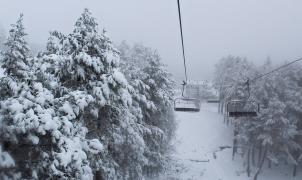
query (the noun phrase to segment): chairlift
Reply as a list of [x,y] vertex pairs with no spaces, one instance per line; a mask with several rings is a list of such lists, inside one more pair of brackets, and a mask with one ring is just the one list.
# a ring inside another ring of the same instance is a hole
[[184,95],[185,91],[185,89],[187,86],[187,82],[185,81],[183,81],[182,86],[182,92],[181,97],[175,99],[174,102],[174,110],[176,111],[193,112],[198,112],[200,111],[200,107],[201,101],[199,99],[195,98],[190,98]]
[[241,117],[256,117],[258,114],[260,110],[260,105],[256,101],[250,100],[250,80],[248,79],[245,84],[247,87],[248,96],[247,98],[242,100],[240,99],[234,99],[229,101],[226,105],[226,109],[228,117],[236,117],[234,118]]
[[260,110],[260,107],[258,103],[254,101],[246,100],[232,100],[228,102],[227,103],[226,107],[227,115],[230,117],[236,117],[234,118],[241,117],[256,117],[258,114]]
[[176,98],[174,101],[174,109],[175,111],[192,112],[198,112],[200,111],[200,107],[201,101],[199,99],[193,98],[188,98],[182,97],[184,98]]
[[[183,86],[182,93],[182,97],[174,99],[174,109],[175,111],[194,112],[199,112],[200,110],[200,104],[201,104],[200,100],[195,97],[191,94],[189,94],[189,97],[185,96],[184,95],[185,88],[187,84],[188,77],[187,76],[187,70],[186,65],[185,52],[182,27],[181,19],[180,4],[179,0],[177,1],[178,5],[178,9],[179,21],[181,36],[182,48],[183,60],[184,64],[185,80],[182,85]],[[193,97],[195,98],[192,98]]]

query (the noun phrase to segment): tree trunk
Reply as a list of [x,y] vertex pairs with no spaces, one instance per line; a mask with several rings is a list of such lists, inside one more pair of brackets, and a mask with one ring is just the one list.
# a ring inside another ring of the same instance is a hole
[[250,176],[250,158],[251,150],[249,146],[247,157],[247,174],[249,178]]
[[272,161],[270,159],[268,162],[268,168],[271,169],[271,167]]
[[221,114],[222,114],[221,110],[223,105],[223,102],[221,96],[219,98],[218,113]]
[[104,178],[101,172],[101,170],[100,172],[99,170],[95,172],[94,180],[104,180]]
[[227,125],[229,125],[229,119],[231,118],[227,117]]
[[221,101],[219,98],[218,108],[218,112],[220,115],[220,111]]
[[258,155],[258,161],[257,165],[259,168],[261,159],[262,151],[262,145],[260,145]]
[[295,165],[294,163],[293,173],[293,177],[295,177],[297,173],[297,167],[299,167],[299,158],[300,154],[299,151],[294,151],[293,154],[293,156],[296,161]]
[[237,153],[237,137],[236,137],[238,133],[239,132],[235,129],[237,129],[235,125],[234,135],[233,144],[233,151],[232,158],[234,161],[235,153]]
[[258,176],[260,173],[266,158],[267,152],[267,148],[265,148],[262,159],[261,160],[260,164],[257,171],[254,176],[254,179],[252,180],[257,180]]
[[221,113],[220,108],[221,110],[222,100],[221,91],[222,87],[220,85],[219,92],[219,102],[218,109],[218,113]]
[[252,149],[252,158],[251,156],[252,160],[252,165],[255,166],[255,146],[253,144]]
[[222,113],[223,101],[221,99],[219,112],[221,115]]
[[293,171],[293,177],[295,177],[297,172],[297,165],[295,163]]
[[219,113],[222,114],[223,114],[223,109],[224,103],[222,97],[219,102]]

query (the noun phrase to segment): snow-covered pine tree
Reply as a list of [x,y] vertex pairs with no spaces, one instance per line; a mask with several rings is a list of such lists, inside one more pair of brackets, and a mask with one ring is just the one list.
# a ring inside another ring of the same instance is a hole
[[[10,32],[10,36],[8,40],[5,56],[4,66],[7,76],[1,78],[1,93],[3,93],[0,103],[0,125],[1,129],[0,134],[1,158],[0,173],[0,179],[36,179],[59,178],[93,179],[93,174],[87,159],[86,151],[94,154],[99,153],[102,149],[102,144],[96,139],[86,140],[85,138],[87,131],[80,122],[73,122],[74,117],[88,104],[92,101],[92,98],[83,99],[81,93],[72,93],[62,97],[54,98],[52,91],[45,88],[36,76],[31,72],[27,65],[28,59],[25,59],[27,54],[26,42],[21,34],[25,35],[21,17]],[[20,69],[13,69],[10,67],[18,67],[22,65]],[[29,76],[32,81],[26,81]],[[23,32],[17,35],[16,32]],[[26,47],[23,49],[18,49],[22,47]],[[77,98],[81,98],[80,102]],[[8,72],[7,68],[11,69]],[[31,67],[38,67],[36,65]],[[76,103],[74,99],[77,99]]]
[[[136,121],[135,116],[130,113],[129,108],[132,104],[132,99],[129,92],[133,89],[128,83],[123,74],[119,71],[118,66],[119,56],[118,51],[114,48],[110,39],[106,36],[105,31],[100,32],[95,18],[93,18],[89,10],[85,9],[80,18],[76,21],[74,29],[72,33],[68,35],[64,35],[56,33],[55,38],[51,38],[48,44],[47,57],[58,63],[58,71],[54,73],[59,80],[59,84],[65,88],[64,96],[76,92],[84,95],[81,99],[90,97],[94,100],[87,104],[80,114],[78,112],[73,121],[81,123],[88,128],[87,135],[87,139],[99,139],[102,143],[104,148],[102,152],[95,154],[87,152],[87,155],[94,174],[98,177],[106,179],[142,179],[142,166],[144,159],[143,153],[145,147],[140,128],[140,126]],[[77,103],[80,99],[75,99]]]
[[144,137],[147,147],[145,151],[145,154],[147,158],[147,163],[145,164],[143,169],[145,174],[150,176],[160,172],[164,166],[165,156],[171,140],[174,134],[175,124],[171,102],[173,97],[173,82],[171,79],[170,75],[166,70],[164,66],[160,61],[160,57],[155,51],[140,44],[137,44],[131,47],[124,41],[120,46],[122,70],[130,83],[134,88],[132,95],[134,100],[133,105],[134,109],[131,110],[137,115],[137,119],[142,122],[144,129]]
[[25,39],[26,34],[24,30],[25,29],[23,23],[23,15],[21,14],[19,18],[16,23],[17,24],[12,24],[12,28],[9,32],[9,35],[5,45],[7,49],[4,53],[4,57],[3,58],[2,66],[5,70],[7,75],[20,79],[25,79],[29,78],[28,74],[28,70],[29,66],[28,67],[29,49],[28,44]]
[[[0,143],[3,151],[7,151],[8,153],[12,155],[11,160],[14,162],[10,164],[14,166],[9,168],[11,168],[4,173],[1,170],[1,178],[9,177],[11,178],[16,175],[19,176],[18,171],[21,172],[23,166],[27,163],[20,165],[19,160],[23,158],[17,157],[16,156],[20,155],[17,148],[19,143],[18,141],[20,130],[16,130],[17,126],[12,121],[12,116],[18,116],[19,119],[23,119],[21,115],[17,114],[18,109],[22,109],[21,105],[17,99],[28,90],[27,81],[30,77],[29,66],[29,49],[24,37],[26,36],[25,30],[23,24],[23,16],[22,13],[16,23],[17,24],[11,24],[12,28],[9,32],[9,36],[5,44],[5,50],[2,57],[1,62],[2,68],[4,68],[5,76],[1,77],[0,81],[1,87],[0,86],[1,98],[1,116],[0,114],[1,122],[0,126],[1,128],[0,134],[1,138]],[[29,154],[24,153],[24,157]],[[15,158],[16,162],[12,160]]]
[[1,53],[4,49],[4,45],[6,37],[6,32],[4,27],[2,23],[0,21],[0,56],[1,54]]
[[[74,31],[68,35],[56,32],[51,33],[47,46],[47,50],[29,61],[27,44],[24,38],[25,34],[21,16],[17,23],[10,32],[11,37],[8,38],[7,49],[5,53],[4,66],[7,76],[1,77],[1,107],[0,111],[1,125],[0,139],[1,149],[0,178],[18,178],[37,179],[58,178],[67,179],[71,178],[82,179],[102,178],[107,179],[143,179],[143,174],[158,172],[162,167],[166,150],[174,132],[175,125],[171,103],[173,93],[171,80],[160,60],[158,54],[151,51],[145,54],[142,75],[138,79],[141,86],[139,91],[129,85],[123,74],[119,70],[119,57],[118,52],[104,32],[99,32],[97,23],[86,8],[75,25]],[[16,37],[15,45],[12,37]],[[15,47],[23,47],[21,50]]]
[[0,21],[0,77],[1,79],[4,75],[4,71],[2,67],[2,65],[1,65],[3,60],[2,59],[3,57],[4,45],[6,37],[6,33],[2,24],[1,23]]
[[294,166],[297,166],[299,162],[299,157],[301,153],[301,144],[299,141],[299,124],[301,111],[299,106],[301,99],[299,95],[301,86],[300,84],[301,80],[301,66],[294,66],[284,69],[283,71],[277,72],[261,81],[256,84],[258,88],[254,89],[260,102],[263,104],[259,124],[258,122],[257,127],[261,127],[260,132],[258,128],[257,138],[261,144],[267,148],[267,157],[270,163],[278,164],[284,161]]
[[68,63],[62,64],[65,69],[60,72],[60,81],[66,86],[70,86],[71,88],[81,86],[82,84],[86,85],[86,83],[90,81],[102,79],[101,75],[106,74],[112,74],[115,72],[113,71],[118,65],[118,53],[116,49],[112,46],[112,43],[106,35],[105,32],[99,33],[98,26],[96,19],[92,17],[90,12],[86,8],[84,12],[80,18],[76,21],[73,33],[61,38],[66,38],[63,40],[62,49],[67,59]]

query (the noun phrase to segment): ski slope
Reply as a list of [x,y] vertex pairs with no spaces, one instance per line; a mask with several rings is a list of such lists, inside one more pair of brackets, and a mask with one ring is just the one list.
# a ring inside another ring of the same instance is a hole
[[[172,163],[165,174],[159,179],[166,180],[249,180],[254,178],[247,176],[244,164],[244,160],[240,155],[236,155],[235,159],[232,161],[232,146],[233,136],[232,125],[228,126],[223,123],[223,117],[217,113],[217,104],[210,104],[204,103],[201,107],[201,111],[197,113],[180,112],[176,112],[178,124],[177,136],[174,144],[175,146],[175,151],[172,157]],[[258,180],[283,180],[302,179],[301,173],[295,178],[291,177],[292,169],[286,169],[283,167],[267,169],[265,165],[264,171],[258,176]],[[253,176],[254,172],[250,175]]]

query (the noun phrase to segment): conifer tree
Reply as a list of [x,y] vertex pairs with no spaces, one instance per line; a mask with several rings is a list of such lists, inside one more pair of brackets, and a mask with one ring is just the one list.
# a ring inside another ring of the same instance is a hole
[[[24,39],[25,34],[21,16],[10,32],[10,36],[6,44],[8,47],[4,59],[3,68],[7,72],[7,76],[1,78],[1,92],[2,94],[0,104],[0,142],[2,158],[5,158],[1,167],[7,168],[6,172],[1,170],[0,179],[10,178],[21,179],[73,178],[80,179],[92,179],[93,175],[86,154],[87,152],[98,153],[102,150],[102,144],[96,139],[85,140],[86,130],[81,123],[73,122],[74,117],[92,100],[86,97],[86,99],[82,98],[80,102],[72,99],[85,96],[79,93],[75,93],[55,98],[51,89],[47,89],[32,72],[36,70],[37,65],[32,65],[33,68],[29,68],[27,59],[29,54],[26,41]],[[31,77],[30,82],[27,78]]]
[[[48,44],[47,57],[52,63],[57,63],[58,67],[55,73],[60,85],[66,89],[65,96],[71,93],[80,92],[86,94],[85,96],[92,97],[93,101],[87,104],[82,113],[78,114],[74,120],[81,123],[88,128],[87,137],[89,139],[98,138],[104,145],[104,151],[99,154],[95,154],[87,153],[94,175],[107,179],[138,179],[142,178],[142,171],[144,143],[140,133],[140,128],[134,117],[129,110],[132,103],[132,98],[129,91],[132,90],[124,76],[118,69],[119,56],[118,51],[114,48],[110,39],[106,36],[105,31],[99,31],[98,24],[95,19],[86,8],[75,24],[73,32],[67,35],[59,33],[54,33]],[[75,102],[80,101],[75,98]]]
[[9,35],[7,40],[5,44],[6,48],[2,62],[2,66],[5,70],[7,75],[13,77],[20,79],[25,79],[29,78],[28,72],[29,66],[28,57],[29,59],[29,49],[28,44],[25,39],[26,33],[25,34],[25,29],[23,23],[23,15],[21,14],[19,18],[16,23],[17,24],[11,24],[12,28],[9,32]]
[[143,136],[147,147],[144,153],[148,161],[143,167],[143,171],[145,175],[153,175],[160,172],[165,164],[165,156],[169,148],[171,140],[174,136],[175,125],[174,116],[172,105],[173,91],[172,91],[174,82],[171,79],[170,74],[166,71],[165,66],[161,63],[159,55],[157,52],[140,44],[135,44],[132,48],[124,41],[120,46],[122,70],[131,85],[133,86],[134,90],[132,94],[134,100],[133,105],[134,109],[131,110],[137,115],[137,119],[142,122],[144,127]]

